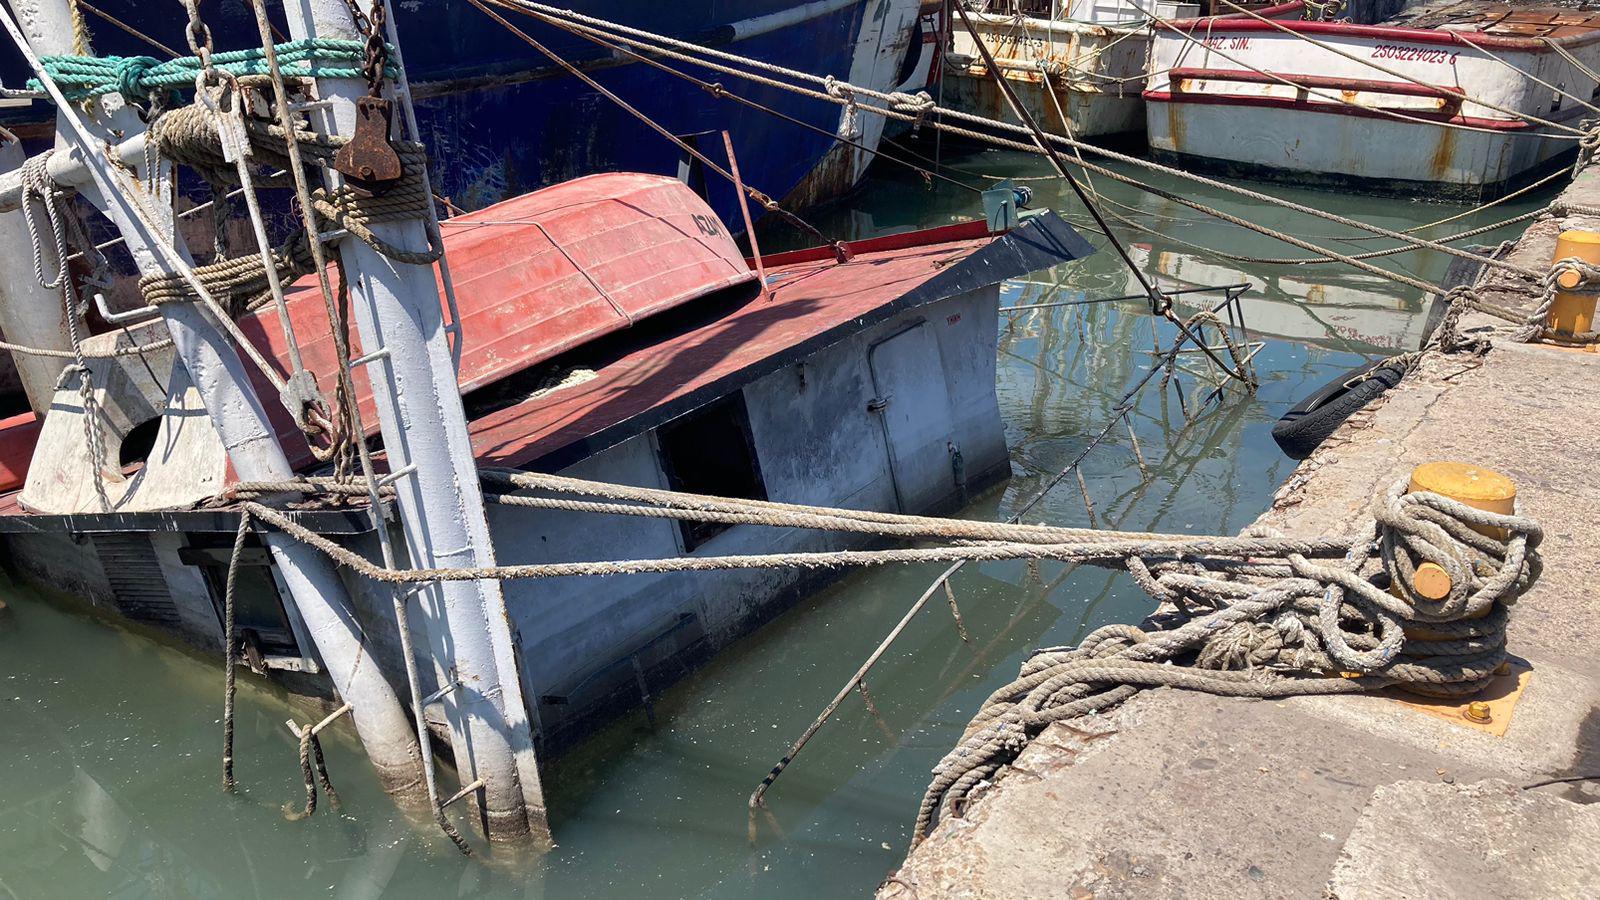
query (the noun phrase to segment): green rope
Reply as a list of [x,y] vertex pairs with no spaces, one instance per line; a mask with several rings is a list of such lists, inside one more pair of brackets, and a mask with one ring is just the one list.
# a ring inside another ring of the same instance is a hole
[[[121,57],[44,56],[41,61],[47,74],[59,85],[68,101],[78,101],[115,93],[140,101],[160,92],[191,88],[201,67],[198,57],[183,57],[163,62],[149,56]],[[365,41],[312,38],[276,44],[277,57],[286,75],[321,78],[364,78],[361,66],[365,59]],[[213,67],[240,77],[270,74],[263,49],[257,48],[213,54]],[[28,82],[31,89],[43,90],[37,78]],[[398,74],[392,65],[386,68],[391,79]]]

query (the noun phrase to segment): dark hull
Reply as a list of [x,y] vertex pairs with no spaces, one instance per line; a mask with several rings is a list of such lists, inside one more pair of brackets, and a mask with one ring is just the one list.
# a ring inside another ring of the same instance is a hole
[[[476,208],[538,187],[601,171],[677,172],[680,149],[465,2],[392,3],[427,145],[433,157],[436,190],[466,208]],[[513,22],[675,135],[702,134],[708,157],[721,162],[720,130],[730,131],[744,177],[750,185],[781,199],[801,185],[834,146],[831,135],[839,124],[838,106],[670,61],[671,65],[822,130],[817,132],[711,94],[689,81],[639,63],[618,64],[607,51],[584,39],[519,15]],[[862,0],[816,15],[803,0],[688,0],[676,3],[582,0],[564,7],[808,72],[848,77],[864,17],[878,5]],[[155,15],[142,0],[103,0],[96,6],[174,48],[183,48],[182,18],[165,10]],[[201,4],[219,49],[259,45],[247,4],[231,2]],[[91,15],[98,55],[164,54]],[[39,134],[50,113],[43,103],[6,111],[3,120]],[[732,25],[791,10],[795,21],[739,40]],[[731,187],[709,182],[712,206],[726,222],[740,221]],[[20,57],[13,50],[0,55],[0,77],[7,86],[22,84],[27,74]],[[805,190],[808,200],[829,199],[826,188]]]

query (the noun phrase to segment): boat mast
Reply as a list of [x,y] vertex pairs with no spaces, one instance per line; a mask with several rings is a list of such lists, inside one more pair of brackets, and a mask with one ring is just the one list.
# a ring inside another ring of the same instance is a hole
[[[331,563],[314,549],[276,532],[262,536],[339,696],[350,705],[353,723],[386,791],[412,802],[422,789],[417,740],[393,690],[376,666],[363,663],[370,655],[343,584]],[[144,125],[116,93],[105,96],[83,115],[56,94],[58,147],[70,148],[74,159],[49,170],[59,183],[70,186],[106,214],[119,231],[142,274],[163,273],[193,266],[181,236],[176,234],[169,204],[144,202],[147,192],[106,160],[106,146],[122,143],[117,156],[135,168],[135,179],[149,178],[140,152],[129,153],[128,142],[144,143]],[[166,303],[158,305],[179,357],[199,393],[239,479],[246,481],[282,481],[295,476],[235,348],[198,303]],[[68,0],[12,1],[21,28],[6,15],[4,23],[41,80],[49,83],[36,56],[73,53]],[[170,166],[160,162],[157,179],[170,177]]]
[[[348,236],[337,242],[351,286],[351,306],[367,363],[411,565],[421,568],[488,567],[496,563],[433,267],[401,263]],[[529,718],[502,587],[496,580],[418,584],[414,593],[441,682],[455,760],[463,785],[474,786],[490,841],[549,845],[549,834]],[[289,0],[283,4],[292,38],[362,39],[345,0]],[[356,132],[357,100],[366,96],[367,86],[357,79],[318,79],[317,96],[327,104],[334,132],[349,137]],[[423,251],[430,247],[423,220],[371,225],[379,238],[399,247]],[[339,187],[343,177],[330,168],[324,172],[330,189]],[[397,98],[403,109],[410,98]]]

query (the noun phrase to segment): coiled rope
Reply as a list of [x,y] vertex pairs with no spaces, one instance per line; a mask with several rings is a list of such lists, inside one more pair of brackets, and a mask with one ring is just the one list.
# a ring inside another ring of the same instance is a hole
[[[958,815],[973,790],[993,776],[1049,724],[1104,710],[1149,687],[1166,686],[1227,696],[1264,698],[1364,692],[1394,685],[1431,696],[1458,697],[1481,690],[1505,660],[1505,629],[1509,608],[1539,574],[1540,525],[1525,516],[1488,513],[1434,493],[1406,492],[1409,479],[1401,479],[1374,502],[1371,521],[1340,563],[1328,564],[1290,553],[1285,560],[1231,565],[1211,560],[1156,563],[1136,554],[1127,558],[1130,575],[1154,598],[1191,614],[1176,628],[1147,631],[1130,625],[1111,625],[1094,631],[1076,647],[1041,649],[1022,666],[1018,679],[993,693],[969,726],[966,736],[935,768],[914,829],[913,846],[925,839],[941,813]],[[1450,593],[1436,602],[1419,595],[1411,588],[1416,568],[1426,561],[1441,566],[1450,577]]]
[[[337,190],[317,188],[310,192],[313,209],[326,227],[343,229],[387,258],[414,265],[432,265],[442,254],[442,248],[431,236],[428,250],[416,251],[394,245],[378,236],[370,227],[377,224],[410,220],[424,216],[431,197],[421,179],[427,163],[426,149],[419,143],[395,140],[390,142],[402,162],[402,177],[381,195],[369,196],[348,187]],[[212,113],[200,106],[190,105],[165,113],[151,127],[150,139],[157,143],[163,156],[179,164],[187,165],[220,184],[237,185],[240,181],[235,166],[223,156],[221,140]],[[244,125],[254,159],[285,174],[255,179],[262,187],[290,187],[293,183],[287,169],[292,165],[281,126],[249,118]],[[317,168],[332,168],[335,155],[349,142],[346,137],[298,131],[294,135],[302,165]]]

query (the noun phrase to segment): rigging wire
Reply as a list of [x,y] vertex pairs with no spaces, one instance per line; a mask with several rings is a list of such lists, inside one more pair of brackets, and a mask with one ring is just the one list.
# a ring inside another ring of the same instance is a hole
[[[1423,87],[1435,87],[1406,74],[1338,48],[1328,43],[1314,39],[1281,23],[1258,14],[1230,0],[1217,0],[1221,3],[1252,19],[1265,23],[1277,30],[1291,35],[1312,45],[1386,74]],[[1464,98],[1471,102],[1519,119],[1562,130],[1580,138],[1584,134],[1583,130],[1511,108],[1483,98]],[[1471,42],[1463,40],[1469,46],[1478,47]],[[1454,35],[1459,36],[1458,32],[1447,32]]]
[[1119,238],[1113,233],[1098,206],[1077,179],[1068,171],[1032,115],[1020,101],[997,65],[992,53],[983,41],[964,6],[958,4],[954,7],[983,58],[992,78],[1014,113],[1026,124],[1036,144],[1059,174],[1070,186],[1150,300],[1152,314],[1163,316],[1179,328],[1183,335],[1192,339],[1211,361],[1228,374],[1253,389],[1256,383],[1245,365],[1236,358],[1232,366],[1224,362],[1208,344],[1192,335],[1187,324],[1173,312],[1171,302],[1137,265]]
[[[473,5],[592,89],[617,105],[730,183],[738,183],[729,172],[692,146],[600,84],[569,61],[554,52],[497,13],[480,0],[468,0]],[[843,256],[845,252],[841,243],[825,236],[809,222],[784,209],[768,195],[745,184],[745,193],[764,208],[835,248],[836,254]]]
[[[851,98],[786,82],[662,48],[681,45],[715,58],[727,58],[761,69],[816,83],[828,83],[827,79],[756,60],[656,35],[563,10],[557,10],[530,0],[490,0],[498,5],[517,10],[551,24],[562,18],[582,22],[598,22],[614,31],[608,37],[690,63],[761,84],[842,105],[852,105],[857,94],[886,102],[889,106],[860,105],[857,109],[908,122],[927,121],[927,125],[948,133],[1028,153],[1040,153],[1036,146],[944,122],[946,118],[1004,132],[1032,136],[1026,128],[943,107],[921,108],[914,114],[896,107],[905,97],[850,84]],[[1479,262],[1527,277],[1539,277],[1539,272],[1504,260],[1486,259],[1467,251],[1337,214],[1060,135],[1046,135],[1051,143],[1086,152],[1106,159],[1196,183],[1257,202],[1274,205],[1362,231]],[[1196,204],[1106,168],[1085,162],[1082,167],[1209,214],[1213,208]],[[1248,223],[1243,226],[1310,251],[1344,261],[1348,256],[1300,242],[1285,233]],[[656,38],[658,45],[618,35],[632,33]],[[1243,220],[1220,213],[1213,217],[1241,224]],[[1368,267],[1375,274],[1387,274],[1387,270]],[[601,30],[584,24],[579,31]],[[1415,286],[1424,283],[1414,280],[1405,283]]]

